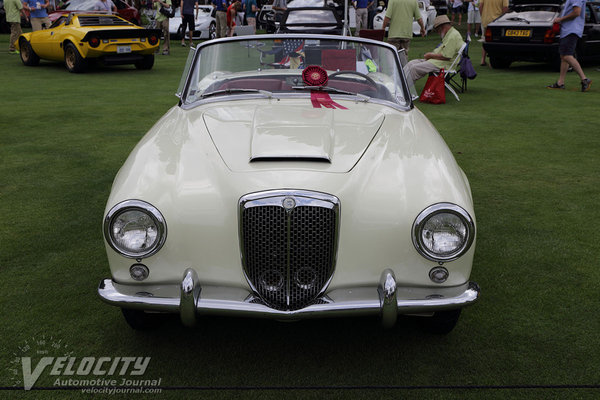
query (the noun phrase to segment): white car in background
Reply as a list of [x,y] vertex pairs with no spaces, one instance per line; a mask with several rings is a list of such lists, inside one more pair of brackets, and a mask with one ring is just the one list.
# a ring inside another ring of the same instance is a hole
[[[198,13],[195,19],[195,23],[194,38],[205,39],[212,39],[216,38],[216,24],[215,13],[212,6],[208,5],[200,5]],[[171,38],[181,38],[182,22],[181,11],[179,7],[175,12],[175,16],[169,20],[169,30]],[[189,33],[186,29],[186,38],[189,38]]]
[[[433,24],[437,14],[435,7],[430,5],[429,1],[418,1],[419,8],[426,30],[426,35],[433,30]],[[386,10],[384,7],[380,12],[375,15],[373,22],[373,29],[382,29]],[[417,21],[413,21],[413,35],[420,35],[420,27]]]

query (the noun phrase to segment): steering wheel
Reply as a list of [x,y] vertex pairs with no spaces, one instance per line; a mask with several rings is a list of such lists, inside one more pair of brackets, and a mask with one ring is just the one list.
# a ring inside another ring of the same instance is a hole
[[357,71],[345,70],[341,71],[337,71],[329,75],[329,79],[336,77],[336,76],[345,74],[352,75],[356,75],[362,78],[363,78],[373,86],[377,88],[377,84],[372,78],[367,75]]

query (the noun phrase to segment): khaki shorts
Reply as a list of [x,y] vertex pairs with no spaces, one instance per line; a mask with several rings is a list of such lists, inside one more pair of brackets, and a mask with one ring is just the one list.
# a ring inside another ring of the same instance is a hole
[[408,53],[411,40],[412,39],[394,37],[392,38],[388,38],[387,42],[390,44],[394,45],[398,50],[403,49],[405,49],[406,53]]
[[42,17],[40,18],[30,18],[30,20],[32,27],[32,31],[36,31],[44,29],[42,25],[45,25],[45,29],[51,28],[50,27],[51,23],[48,17]]

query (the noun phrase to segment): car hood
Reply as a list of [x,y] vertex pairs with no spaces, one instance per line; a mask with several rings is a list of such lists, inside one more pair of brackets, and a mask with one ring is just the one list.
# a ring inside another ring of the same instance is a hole
[[201,117],[222,159],[232,171],[240,172],[289,167],[313,169],[330,172],[347,172],[353,168],[366,150],[385,119],[380,106],[367,105],[358,112],[347,109],[314,108],[310,102],[302,101],[285,104],[252,105],[242,102],[236,106],[234,101],[226,108],[219,106],[205,108]]

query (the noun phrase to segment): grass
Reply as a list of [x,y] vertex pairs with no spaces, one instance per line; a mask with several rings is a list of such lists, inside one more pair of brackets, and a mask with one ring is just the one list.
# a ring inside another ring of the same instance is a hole
[[[589,93],[580,93],[577,76],[570,72],[565,92],[544,89],[558,77],[556,72],[543,65],[518,63],[506,71],[479,67],[481,44],[473,41],[469,52],[479,74],[458,102],[449,95],[447,105],[416,104],[436,125],[471,181],[479,229],[473,277],[482,287],[482,300],[465,311],[456,329],[446,337],[423,335],[410,319],[391,331],[382,330],[375,319],[309,321],[290,324],[260,320],[208,318],[194,329],[184,329],[177,321],[149,334],[130,331],[117,309],[101,303],[96,294],[96,284],[109,274],[101,231],[102,214],[114,175],[135,144],[163,113],[176,103],[175,93],[188,51],[172,41],[172,56],[158,56],[153,70],[137,71],[130,66],[93,69],[83,75],[69,74],[62,65],[44,62],[37,68],[23,67],[18,57],[6,53],[8,35],[0,35],[0,178],[0,303],[0,387],[12,387],[21,372],[13,373],[13,359],[23,355],[24,345],[32,345],[29,353],[60,341],[48,355],[71,354],[78,357],[152,356],[145,379],[161,379],[162,397],[247,398],[386,398],[529,399],[598,398],[600,388],[598,236],[596,224],[600,217],[597,200],[600,196],[599,73],[596,65],[583,66],[595,85]],[[82,397],[80,391],[2,390],[1,397]],[[438,37],[414,38],[409,55],[412,59],[436,46]],[[51,388],[55,378],[46,371],[35,385]],[[41,338],[47,339],[44,346],[33,343]]]

